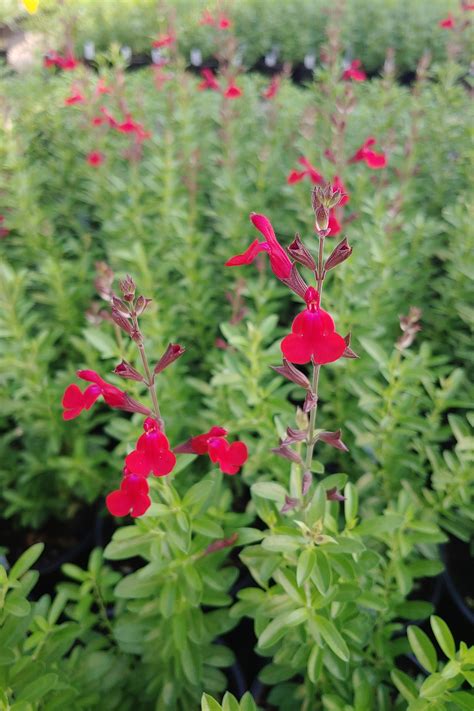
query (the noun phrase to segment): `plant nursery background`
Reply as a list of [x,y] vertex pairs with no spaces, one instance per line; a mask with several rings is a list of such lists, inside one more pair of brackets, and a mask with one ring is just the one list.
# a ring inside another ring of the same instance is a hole
[[[104,710],[251,711],[450,711],[474,709],[474,594],[472,576],[474,462],[473,395],[474,250],[472,156],[472,52],[474,4],[452,0],[222,0],[0,0],[0,711]],[[284,344],[299,334],[313,342],[312,358],[292,360]],[[330,313],[336,329],[304,332],[303,319]],[[346,338],[340,353],[320,358],[318,349],[339,335]]]

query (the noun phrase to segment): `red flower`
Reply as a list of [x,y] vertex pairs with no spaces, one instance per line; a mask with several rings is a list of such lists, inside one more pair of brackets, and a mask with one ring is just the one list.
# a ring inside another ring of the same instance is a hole
[[10,230],[7,228],[3,226],[5,218],[4,215],[0,214],[0,238],[4,238],[9,234]]
[[361,60],[356,59],[351,62],[349,67],[343,72],[342,79],[344,80],[365,81],[367,78],[366,73],[360,69],[361,65]]
[[101,378],[99,374],[92,370],[81,370],[77,372],[77,376],[81,379],[94,384],[89,388],[94,388],[98,395],[102,395],[105,401],[110,407],[119,408],[126,406],[128,397],[125,392],[124,392],[115,386],[108,383]]
[[327,236],[330,237],[337,236],[335,235],[339,234],[342,228],[339,222],[336,217],[334,209],[331,209],[329,215],[328,226],[329,232]]
[[207,454],[209,450],[209,441],[211,438],[224,437],[228,434],[227,430],[221,427],[214,426],[207,432],[193,437],[182,444],[174,448],[175,453],[192,453],[200,455]]
[[376,169],[384,168],[387,164],[387,159],[385,153],[377,153],[370,148],[376,143],[376,139],[370,136],[356,152],[349,161],[349,163],[364,161],[369,168]]
[[111,115],[105,107],[101,106],[99,110],[103,115],[109,126],[113,128],[117,128],[118,127],[118,123],[115,118]]
[[131,473],[125,468],[125,474],[119,489],[112,492],[106,497],[106,505],[109,512],[115,516],[124,516],[130,513],[134,517],[138,517],[144,514],[151,505],[151,501],[148,494],[149,490],[149,486],[147,480],[140,476]]
[[65,71],[70,71],[75,69],[78,65],[78,63],[72,54],[69,54],[63,57],[54,51],[49,51],[44,60],[44,67],[49,68],[55,66],[64,70]]
[[217,25],[220,30],[225,30],[230,29],[230,28],[232,24],[231,20],[224,14],[221,14],[219,18],[218,23]]
[[335,176],[332,185],[333,191],[339,191],[342,196],[338,204],[339,208],[345,205],[349,202],[350,198],[344,185],[342,181],[339,176]]
[[76,91],[73,93],[65,99],[64,104],[67,105],[72,105],[85,102],[85,98],[83,94],[79,91]]
[[225,266],[238,266],[252,263],[259,252],[265,251],[269,254],[270,262],[273,273],[280,279],[289,279],[292,269],[292,263],[285,251],[276,238],[273,228],[268,218],[263,215],[252,213],[250,218],[255,227],[260,231],[265,238],[265,242],[260,242],[256,238],[244,253],[234,256],[226,262]]
[[104,162],[105,158],[104,154],[99,151],[93,151],[88,154],[86,159],[89,165],[93,167],[97,167],[99,166]]
[[455,21],[454,18],[450,12],[447,17],[439,21],[439,27],[445,29],[454,29],[455,25]]
[[233,475],[237,473],[241,467],[246,461],[248,457],[248,451],[246,446],[242,441],[237,441],[230,444],[224,437],[214,437],[209,439],[208,444],[208,451],[211,462],[218,463],[222,472],[229,475]]
[[152,69],[154,76],[154,82],[157,90],[160,92],[166,82],[172,79],[172,74],[164,71],[162,66],[153,65]]
[[139,439],[135,450],[130,453],[126,458],[125,463],[129,471],[140,476],[147,476],[151,473],[155,476],[164,476],[170,473],[174,467],[176,462],[175,454],[170,450],[168,438],[162,433],[156,420],[149,417],[144,421],[144,433]]
[[311,361],[321,365],[338,360],[343,354],[346,347],[345,340],[336,332],[333,320],[329,313],[319,307],[319,293],[312,287],[308,287],[305,297],[307,308],[294,319],[292,326],[292,333],[282,340],[281,347],[284,358],[291,363],[304,364]]
[[165,34],[159,36],[156,40],[152,42],[152,47],[157,48],[161,48],[169,46],[175,43],[176,39],[175,35],[171,33]]
[[93,117],[91,121],[92,125],[97,126],[103,125],[106,121],[106,119],[99,116],[95,116],[97,117]]
[[83,393],[76,384],[71,384],[66,389],[63,396],[62,403],[64,409],[63,416],[64,421],[76,418],[84,409],[89,410],[101,393],[100,389],[93,385],[89,386]]
[[295,170],[291,171],[287,178],[287,183],[292,184],[300,181],[307,176],[310,178],[311,182],[316,184],[325,182],[323,176],[319,173],[317,171],[308,160],[308,159],[303,156],[298,159],[298,162],[305,168],[303,171],[299,171]]
[[205,25],[214,26],[215,24],[215,20],[211,13],[210,14],[209,10],[204,10],[202,14],[201,18],[199,22],[200,25]]
[[281,80],[279,76],[274,76],[266,89],[262,94],[263,98],[270,100],[274,98],[278,92],[280,88]]
[[96,94],[99,95],[106,94],[110,94],[112,91],[112,89],[106,85],[104,77],[100,77],[98,83],[96,87]]
[[212,71],[207,68],[201,69],[201,76],[203,77],[203,81],[198,85],[198,90],[204,90],[208,89],[216,91],[220,91],[220,87]]
[[224,97],[230,99],[239,98],[243,93],[242,89],[236,85],[233,79],[229,81],[229,82],[227,87],[224,92]]

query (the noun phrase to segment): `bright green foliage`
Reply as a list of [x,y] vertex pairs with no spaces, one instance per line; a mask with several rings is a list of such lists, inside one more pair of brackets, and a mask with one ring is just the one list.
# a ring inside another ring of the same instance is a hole
[[473,710],[474,706],[472,691],[467,691],[464,687],[474,687],[474,647],[469,648],[463,641],[456,652],[453,637],[446,623],[440,617],[432,616],[430,620],[432,630],[437,642],[448,659],[447,663],[439,663],[436,650],[426,633],[417,627],[408,626],[408,638],[411,649],[418,661],[430,674],[423,680],[418,678],[417,683],[405,673],[395,669],[391,674],[392,680],[402,697],[408,704],[408,711],[427,711],[432,708],[441,711]]
[[249,692],[245,693],[240,700],[240,703],[229,691],[224,696],[221,705],[212,697],[207,694],[203,694],[201,701],[201,711],[258,711],[258,708]]

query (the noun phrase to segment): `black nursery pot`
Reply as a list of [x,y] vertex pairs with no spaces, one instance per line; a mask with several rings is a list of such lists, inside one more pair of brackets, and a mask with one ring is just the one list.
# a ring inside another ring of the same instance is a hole
[[473,607],[474,593],[471,571],[472,571],[472,558],[470,553],[469,544],[452,537],[449,542],[442,547],[442,556],[445,567],[445,571],[443,575],[445,588],[453,605],[456,609],[458,614],[458,618],[464,619],[463,631],[466,631],[466,621],[471,627],[471,631],[474,624],[474,611]]
[[74,563],[82,567],[86,567],[90,553],[94,547],[103,545],[104,538],[103,519],[98,513],[102,508],[102,502],[92,506],[81,508],[74,517],[66,521],[51,520],[42,529],[36,530],[14,529],[9,521],[0,520],[0,538],[3,544],[7,549],[7,559],[10,565],[29,547],[38,542],[43,542],[45,546],[43,553],[34,567],[40,574],[39,580],[33,591],[33,597],[37,598],[46,593],[54,593],[56,584],[62,580],[61,566],[66,563]]

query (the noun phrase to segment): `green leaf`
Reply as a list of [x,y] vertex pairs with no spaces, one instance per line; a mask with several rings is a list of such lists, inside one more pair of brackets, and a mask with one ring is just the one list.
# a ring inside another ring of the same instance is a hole
[[220,704],[208,694],[204,693],[201,698],[201,711],[222,711],[222,708]]
[[306,581],[310,576],[316,563],[316,554],[313,548],[306,548],[301,553],[298,560],[296,576],[298,585],[299,587],[303,586]]
[[257,707],[250,692],[246,692],[242,697],[240,701],[240,711],[257,711]]
[[236,698],[231,693],[227,691],[223,698],[222,707],[222,711],[240,711],[240,705]]
[[455,643],[451,632],[448,626],[444,620],[436,615],[432,615],[430,619],[431,628],[440,647],[448,659],[454,659],[456,654]]
[[58,679],[57,673],[48,673],[39,677],[32,682],[28,684],[20,690],[16,697],[16,701],[31,701],[36,702],[56,686]]
[[214,487],[214,482],[208,479],[204,479],[195,484],[189,489],[184,497],[182,502],[183,508],[189,509],[194,515],[205,510],[213,503],[212,494]]
[[287,493],[283,486],[274,482],[259,482],[251,485],[251,492],[253,496],[258,496],[261,498],[274,501],[279,504],[284,502],[286,494]]
[[442,677],[442,675],[438,673],[433,673],[424,681],[420,689],[420,696],[423,698],[435,698],[444,694],[444,692],[448,690],[450,685],[450,681]]
[[403,517],[398,514],[387,513],[382,516],[378,516],[370,519],[367,519],[358,525],[353,531],[355,533],[362,536],[369,535],[381,535],[393,532],[399,528],[403,522]]
[[301,545],[301,541],[296,537],[285,535],[270,535],[265,538],[262,543],[262,547],[266,550],[274,552],[285,553],[290,553],[299,549]]
[[82,570],[81,568],[76,565],[68,563],[64,563],[61,567],[62,572],[68,577],[79,582],[83,582],[87,579],[88,575],[86,571]]
[[460,711],[474,711],[474,698],[472,693],[464,691],[456,691],[451,693],[450,697],[453,703],[456,704]]
[[349,650],[346,643],[340,634],[332,621],[320,615],[314,615],[314,620],[318,630],[326,643],[339,658],[345,662],[349,661],[350,655]]
[[349,526],[355,522],[357,516],[358,510],[358,493],[356,487],[350,482],[346,484],[344,490],[344,494],[345,498],[344,505],[344,512],[346,523]]
[[321,595],[325,596],[330,587],[332,578],[330,566],[326,555],[322,549],[318,549],[316,556],[316,564],[313,568],[311,576],[317,588]]
[[4,610],[8,613],[16,617],[23,617],[29,614],[31,607],[29,602],[23,597],[17,593],[9,593],[6,598],[4,606]]
[[9,573],[9,580],[14,581],[21,577],[26,572],[31,568],[41,555],[44,549],[44,544],[40,542],[33,545],[21,555],[12,567]]
[[300,608],[289,613],[283,613],[278,616],[267,625],[258,638],[258,645],[261,649],[272,646],[286,633],[287,628],[301,624],[307,619],[307,612],[306,608]]
[[410,702],[415,701],[418,697],[418,690],[412,679],[405,673],[397,669],[390,672],[391,678],[395,686],[406,701]]
[[396,613],[403,618],[413,620],[421,620],[427,618],[433,611],[433,606],[431,603],[422,601],[409,601],[402,603],[395,608]]
[[326,492],[323,486],[320,483],[315,490],[309,507],[307,511],[306,520],[307,523],[310,527],[323,518],[324,516],[326,505]]
[[194,531],[206,537],[217,539],[224,537],[224,532],[221,525],[220,525],[209,516],[203,515],[198,518],[194,518],[192,521],[192,527]]
[[312,649],[309,657],[307,666],[308,676],[310,680],[313,684],[317,683],[321,674],[323,661],[323,651],[319,646],[314,645]]
[[412,650],[418,660],[426,670],[433,674],[437,668],[437,657],[435,649],[428,637],[421,629],[415,626],[409,626],[407,629],[407,634],[409,643]]
[[15,655],[13,649],[12,649],[4,647],[0,649],[0,665],[9,665],[13,663],[15,659]]

